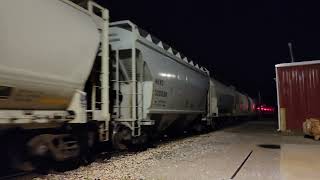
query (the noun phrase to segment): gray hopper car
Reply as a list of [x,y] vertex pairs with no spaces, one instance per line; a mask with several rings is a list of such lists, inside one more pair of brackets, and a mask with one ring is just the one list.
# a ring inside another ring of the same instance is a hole
[[225,85],[222,83],[212,78],[210,80],[210,90],[208,96],[208,111],[207,118],[213,118],[216,120],[222,120],[226,118],[234,118],[251,117],[256,115],[256,104],[254,100],[250,97],[237,91],[234,87]]

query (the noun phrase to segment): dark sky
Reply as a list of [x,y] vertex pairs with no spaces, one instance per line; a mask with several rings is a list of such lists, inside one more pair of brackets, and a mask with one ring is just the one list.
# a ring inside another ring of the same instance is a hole
[[239,90],[248,94],[253,97],[257,97],[258,91],[261,91],[263,101],[268,104],[276,105],[276,96],[274,65],[279,63],[290,62],[287,43],[291,41],[294,45],[294,52],[296,61],[320,59],[320,30],[319,26],[320,20],[319,2],[310,0],[296,2],[291,0],[257,0],[253,1],[237,0],[212,1],[206,0],[199,1],[149,0],[97,0],[110,10],[111,21],[124,20],[128,19],[173,47],[200,64],[207,67],[212,73],[215,78],[225,83],[232,84]]

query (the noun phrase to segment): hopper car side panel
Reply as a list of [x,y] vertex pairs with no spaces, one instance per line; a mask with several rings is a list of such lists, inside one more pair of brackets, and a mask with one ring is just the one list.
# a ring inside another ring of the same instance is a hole
[[99,44],[99,33],[95,24],[90,16],[82,12],[59,0],[48,1],[36,0],[25,1],[13,0],[4,0],[0,2],[0,19],[1,23],[0,30],[0,54],[1,61],[0,70],[0,86],[11,88],[10,96],[4,101],[0,101],[0,109],[4,109],[65,110],[69,105],[75,92],[82,89],[91,69]]

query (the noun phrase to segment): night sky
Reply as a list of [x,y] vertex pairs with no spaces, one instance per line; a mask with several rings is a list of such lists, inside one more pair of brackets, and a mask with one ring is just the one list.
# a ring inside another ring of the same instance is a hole
[[297,61],[320,59],[320,52],[319,48],[320,40],[320,15],[319,4],[312,0],[296,2],[288,0],[269,0],[241,1],[237,0],[211,1],[201,1],[147,0],[96,0],[110,10],[111,21],[125,20],[129,19],[139,26],[173,47],[203,66],[207,67],[215,78],[227,84],[231,84],[239,90],[248,94],[253,97],[257,97],[258,91],[261,91],[263,101],[270,105],[276,105],[276,96],[274,64],[290,62],[288,50],[288,41],[292,42],[294,47],[294,55]]

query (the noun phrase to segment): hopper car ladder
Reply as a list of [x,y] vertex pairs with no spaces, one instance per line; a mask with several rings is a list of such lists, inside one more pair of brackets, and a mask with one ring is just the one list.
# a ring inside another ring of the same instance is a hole
[[[87,110],[87,112],[92,114],[92,119],[100,122],[98,132],[99,130],[99,139],[101,142],[105,142],[109,140],[109,124],[110,120],[109,103],[109,40],[108,36],[109,32],[109,11],[96,3],[89,0],[88,5],[88,11],[94,20],[97,16],[102,18],[102,23],[99,29],[101,30],[101,45],[99,51],[101,52],[97,55],[101,57],[101,69],[96,73],[99,73],[99,79],[97,83],[92,87],[91,106],[91,110]],[[95,10],[101,11],[101,15],[95,14]],[[101,95],[97,99],[97,94]]]
[[[132,137],[141,136],[141,123],[143,119],[143,63],[140,63],[142,67],[138,68],[140,69],[139,77],[137,74],[137,55],[135,46],[136,40],[134,40],[132,45],[131,52],[131,63],[130,67],[126,67],[128,74],[132,74],[127,76],[127,79],[123,80],[120,80],[120,73],[127,73],[122,71],[126,68],[120,68],[124,66],[121,61],[119,57],[119,49],[115,50],[116,61],[115,63],[116,75],[115,80],[111,80],[115,83],[116,96],[116,100],[115,104],[116,114],[115,120],[119,122],[125,123],[132,131]],[[128,93],[120,92],[121,84],[129,84],[131,87],[131,92]],[[120,98],[120,94],[128,97],[130,101],[130,105],[121,105]],[[129,118],[127,117],[125,118],[121,117],[121,113],[122,109],[130,109]],[[132,25],[132,33],[137,29]]]

